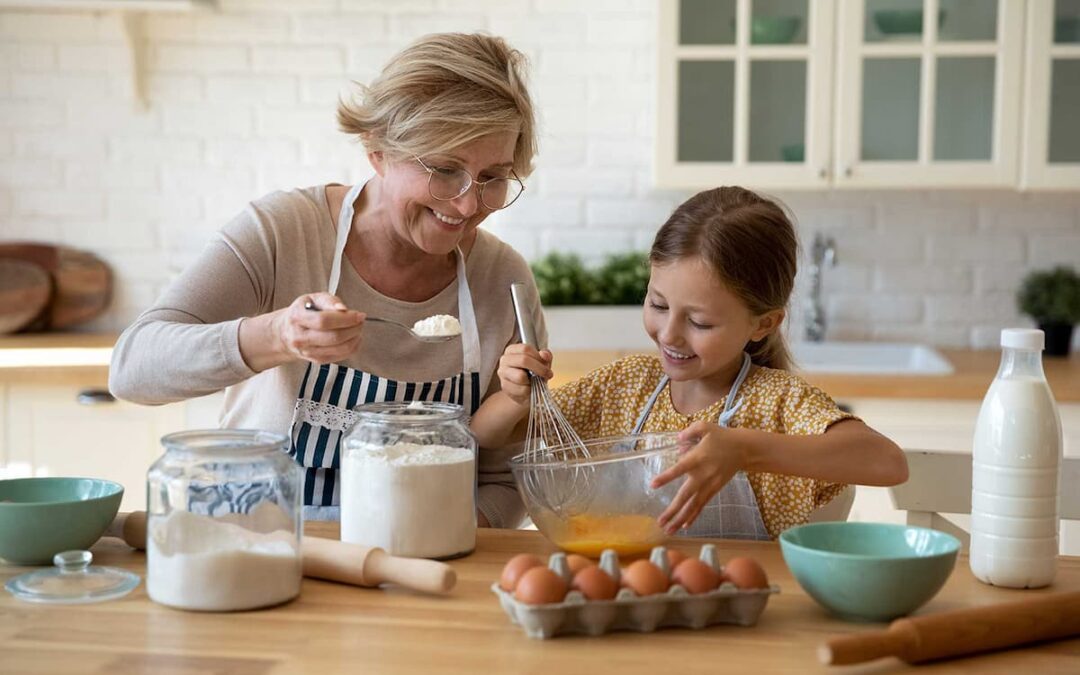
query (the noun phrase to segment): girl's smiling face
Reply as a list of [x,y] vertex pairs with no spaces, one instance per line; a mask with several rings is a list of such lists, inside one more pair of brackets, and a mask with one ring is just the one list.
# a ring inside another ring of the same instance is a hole
[[774,310],[755,317],[741,299],[729,289],[700,257],[695,256],[661,264],[653,264],[644,310],[645,330],[657,345],[665,373],[674,381],[707,380],[715,378],[726,381],[716,383],[727,387],[741,364],[743,351],[748,342],[759,340],[778,328],[783,318],[783,310]]
[[[480,201],[479,186],[474,185],[460,197],[450,200],[438,200],[431,196],[428,187],[428,173],[419,162],[409,157],[387,163],[380,154],[369,155],[373,165],[382,178],[383,201],[388,207],[392,226],[397,235],[428,254],[440,255],[449,253],[492,212]],[[501,132],[488,135],[465,145],[450,153],[420,157],[431,168],[461,168],[481,180],[508,176],[513,165],[517,133]]]

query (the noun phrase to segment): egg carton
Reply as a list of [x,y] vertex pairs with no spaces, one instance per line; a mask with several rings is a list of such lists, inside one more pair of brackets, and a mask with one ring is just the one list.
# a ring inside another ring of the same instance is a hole
[[[649,632],[668,627],[681,627],[698,629],[717,624],[755,625],[771,595],[781,592],[776,584],[760,589],[740,589],[726,580],[716,590],[692,595],[682,585],[672,584],[666,592],[647,596],[639,596],[630,588],[621,588],[613,600],[587,600],[580,591],[570,590],[562,602],[536,605],[525,604],[494,582],[492,589],[512,622],[521,626],[529,637],[543,639],[568,634],[600,635],[607,632],[624,630]],[[599,566],[619,584],[621,573],[617,553],[609,548],[602,553]],[[566,554],[557,553],[550,555],[548,567],[558,574],[569,584],[571,576]],[[698,557],[718,572],[722,570],[714,544],[704,544]],[[665,547],[659,546],[652,549],[649,560],[656,565],[670,578],[670,570]]]

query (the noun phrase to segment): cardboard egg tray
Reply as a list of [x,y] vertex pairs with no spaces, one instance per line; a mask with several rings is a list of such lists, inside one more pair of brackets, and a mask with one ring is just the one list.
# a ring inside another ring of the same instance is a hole
[[[650,632],[667,627],[683,627],[698,629],[720,623],[753,626],[763,611],[770,595],[781,592],[775,584],[766,588],[741,590],[725,580],[716,590],[692,595],[682,585],[672,584],[667,592],[641,597],[628,588],[620,588],[614,600],[588,600],[577,590],[570,590],[561,603],[530,605],[517,600],[511,592],[504,591],[497,582],[491,586],[506,613],[515,624],[521,625],[529,637],[544,639],[566,634],[585,634],[595,636],[611,631],[626,630]],[[616,551],[608,549],[602,553],[599,566],[619,584],[621,572]],[[550,556],[548,566],[569,583],[571,576],[566,554],[557,553]],[[718,572],[722,570],[714,544],[704,544],[698,557]],[[649,559],[669,577],[671,572],[664,547],[654,547]]]

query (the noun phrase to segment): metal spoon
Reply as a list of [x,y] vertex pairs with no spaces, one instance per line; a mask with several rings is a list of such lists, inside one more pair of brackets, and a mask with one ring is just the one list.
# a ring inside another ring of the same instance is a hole
[[[395,321],[383,318],[369,316],[364,320],[367,322],[378,322],[393,325],[408,332],[414,338],[422,342],[435,343],[446,342],[456,338],[460,337],[460,334],[446,335],[424,335],[416,332],[410,327]],[[313,311],[323,311],[311,301],[307,301],[304,306],[306,310]]]

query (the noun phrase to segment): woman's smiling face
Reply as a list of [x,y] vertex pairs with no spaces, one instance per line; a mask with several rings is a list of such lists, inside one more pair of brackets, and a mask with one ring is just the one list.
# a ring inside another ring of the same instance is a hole
[[[428,254],[443,255],[452,252],[491,212],[479,199],[479,186],[474,185],[458,198],[444,201],[433,198],[428,189],[428,171],[412,157],[386,163],[380,156],[371,160],[382,180],[382,203],[389,213],[392,226],[397,235]],[[449,153],[421,156],[429,168],[462,168],[480,181],[509,175],[513,165],[517,134],[510,132],[500,132],[480,138]]]
[[705,380],[715,376],[725,376],[741,363],[743,350],[748,342],[761,339],[780,324],[775,321],[775,311],[755,317],[742,300],[727,287],[701,258],[696,256],[653,265],[644,310],[644,324],[647,332],[657,345],[665,373],[674,381]]

